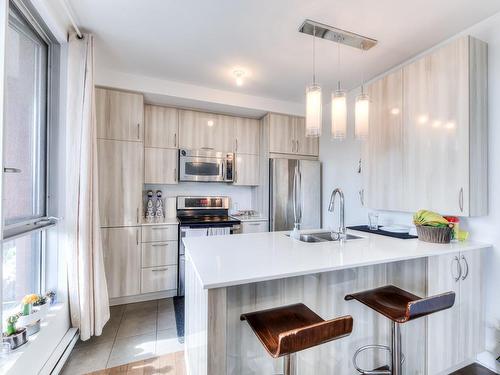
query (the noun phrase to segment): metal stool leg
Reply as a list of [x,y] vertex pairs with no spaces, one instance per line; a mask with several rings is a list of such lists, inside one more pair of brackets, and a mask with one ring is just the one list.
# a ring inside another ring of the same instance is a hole
[[402,368],[402,356],[401,335],[400,324],[393,321],[392,328],[392,349],[391,347],[392,358],[391,369],[392,375],[403,375]]
[[295,361],[296,357],[295,352],[291,354],[285,355],[283,358],[283,374],[286,375],[295,375],[296,373],[296,368]]

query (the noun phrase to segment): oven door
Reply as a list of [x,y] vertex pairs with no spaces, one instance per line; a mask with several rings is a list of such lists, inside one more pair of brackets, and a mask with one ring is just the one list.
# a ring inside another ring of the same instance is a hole
[[180,172],[179,179],[181,181],[218,182],[224,182],[224,171],[225,159],[221,157],[182,156],[179,159],[180,164],[179,168]]

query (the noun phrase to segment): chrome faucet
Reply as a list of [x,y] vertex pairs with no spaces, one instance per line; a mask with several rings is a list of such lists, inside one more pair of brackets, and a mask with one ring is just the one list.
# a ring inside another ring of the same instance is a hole
[[332,192],[330,199],[328,210],[328,211],[333,213],[335,208],[335,198],[338,193],[340,200],[339,226],[338,233],[340,239],[345,239],[346,237],[345,214],[344,195],[341,189],[337,188]]

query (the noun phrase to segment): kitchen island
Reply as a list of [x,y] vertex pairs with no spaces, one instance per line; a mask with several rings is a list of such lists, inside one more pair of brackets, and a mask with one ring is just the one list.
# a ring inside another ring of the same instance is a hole
[[[422,297],[452,290],[457,294],[455,306],[451,309],[406,324],[402,327],[406,374],[432,374],[454,368],[472,359],[484,347],[484,333],[481,251],[490,245],[471,241],[447,244],[432,244],[415,240],[402,240],[367,233],[348,231],[362,238],[343,242],[326,242],[308,243],[292,239],[282,232],[261,233],[185,239],[186,255],[186,363],[189,374],[271,374],[281,371],[281,360],[272,360],[246,323],[239,320],[239,314],[299,302],[304,303],[325,319],[348,314],[354,317],[354,330],[350,337],[301,352],[296,356],[299,374],[352,374],[356,372],[350,360],[358,347],[368,344],[390,344],[390,325],[388,320],[358,303],[344,301],[345,294],[389,284],[396,285]],[[369,354],[360,360],[364,368],[386,364],[385,355]]]

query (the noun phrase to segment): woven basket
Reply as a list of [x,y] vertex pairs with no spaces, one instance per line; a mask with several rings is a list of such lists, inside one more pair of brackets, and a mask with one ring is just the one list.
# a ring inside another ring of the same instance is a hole
[[432,243],[450,243],[451,239],[452,232],[452,228],[448,227],[437,227],[416,225],[417,232],[419,240]]

